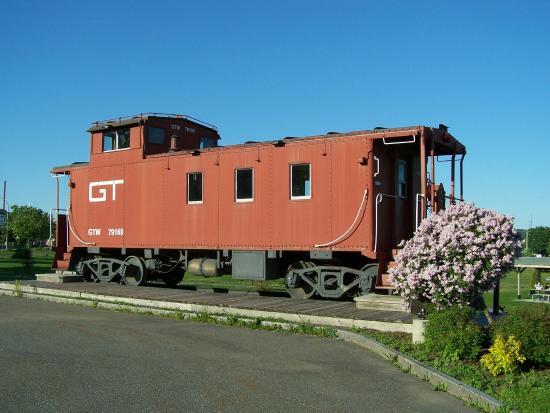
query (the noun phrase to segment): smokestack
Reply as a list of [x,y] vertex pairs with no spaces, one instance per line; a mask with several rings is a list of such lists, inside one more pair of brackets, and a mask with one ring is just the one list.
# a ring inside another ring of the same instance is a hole
[[179,136],[177,135],[172,135],[171,138],[170,151],[175,151],[179,150],[178,145]]
[[5,210],[6,204],[6,187],[7,183],[4,179],[3,192],[3,205],[2,209]]

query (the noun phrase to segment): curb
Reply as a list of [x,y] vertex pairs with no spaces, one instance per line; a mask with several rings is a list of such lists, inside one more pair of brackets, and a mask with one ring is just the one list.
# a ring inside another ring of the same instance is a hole
[[0,294],[20,294],[25,293],[48,297],[60,297],[134,306],[148,309],[173,310],[187,312],[202,313],[206,312],[215,315],[237,315],[245,317],[283,320],[286,322],[327,326],[334,328],[363,328],[389,332],[400,332],[412,334],[415,326],[411,323],[391,322],[329,317],[303,314],[282,313],[271,311],[256,310],[217,306],[213,305],[184,303],[124,297],[68,291],[4,282],[0,282]]
[[377,341],[357,334],[342,330],[337,330],[338,337],[344,341],[363,347],[388,360],[401,369],[414,375],[436,386],[441,388],[450,394],[479,408],[485,411],[494,412],[501,411],[505,408],[502,402],[487,394],[477,389],[404,354],[388,347]]

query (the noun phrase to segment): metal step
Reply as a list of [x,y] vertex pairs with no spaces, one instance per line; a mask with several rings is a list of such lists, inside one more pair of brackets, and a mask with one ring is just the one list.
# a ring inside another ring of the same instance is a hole
[[384,296],[392,295],[395,290],[394,286],[376,286],[375,289],[375,293],[379,295],[386,295]]

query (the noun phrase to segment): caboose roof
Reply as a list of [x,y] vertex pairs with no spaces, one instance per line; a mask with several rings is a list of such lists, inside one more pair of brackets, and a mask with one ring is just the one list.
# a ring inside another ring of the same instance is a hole
[[183,153],[193,153],[207,151],[222,151],[229,148],[269,145],[279,146],[304,141],[325,139],[329,138],[334,139],[362,136],[377,140],[414,136],[418,135],[423,130],[426,136],[426,144],[429,148],[433,139],[435,151],[437,155],[466,154],[466,147],[449,133],[444,125],[440,125],[440,127],[436,128],[421,126],[411,126],[395,128],[376,128],[369,130],[362,130],[347,132],[331,132],[321,135],[313,135],[302,137],[293,137],[289,136],[277,140],[261,141],[246,141],[245,143],[222,146],[211,147],[203,149],[190,149],[151,155],[153,157],[168,156],[172,156]]
[[98,132],[125,126],[129,126],[142,124],[151,119],[172,119],[185,120],[192,123],[215,130],[218,129],[213,125],[199,120],[188,115],[176,114],[168,114],[152,112],[142,113],[137,115],[133,115],[93,122],[91,127],[86,131],[91,132]]

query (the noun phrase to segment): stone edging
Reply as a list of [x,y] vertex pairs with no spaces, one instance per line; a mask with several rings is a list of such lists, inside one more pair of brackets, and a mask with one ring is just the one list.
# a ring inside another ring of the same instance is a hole
[[201,313],[205,312],[210,314],[223,315],[238,315],[253,318],[262,318],[282,320],[286,322],[328,326],[334,328],[363,328],[389,332],[400,332],[412,334],[416,326],[410,323],[378,321],[310,315],[305,314],[283,313],[271,311],[244,309],[212,305],[185,303],[105,295],[61,290],[4,282],[0,282],[0,294],[7,292],[11,295],[15,293],[59,297],[127,305],[152,309],[159,309]]
[[494,412],[502,410],[504,406],[502,402],[487,394],[452,377],[406,355],[396,350],[392,349],[377,341],[358,334],[342,330],[337,330],[338,337],[344,341],[349,342],[367,349],[388,360],[401,369],[414,375],[444,390],[450,394],[475,406],[485,411]]

